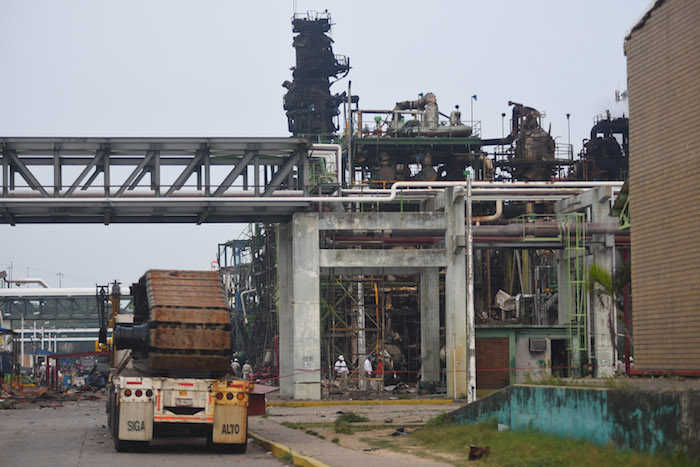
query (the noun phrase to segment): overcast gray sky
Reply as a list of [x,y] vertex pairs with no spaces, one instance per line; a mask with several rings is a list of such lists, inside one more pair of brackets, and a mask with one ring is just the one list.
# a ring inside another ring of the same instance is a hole
[[[334,52],[351,57],[351,75],[336,85],[334,92],[345,91],[349,78],[363,108],[391,108],[396,101],[415,98],[419,92],[434,92],[444,113],[459,103],[465,117],[470,111],[470,96],[477,95],[473,118],[482,121],[482,137],[501,137],[501,112],[509,112],[509,99],[543,110],[558,142],[567,142],[566,112],[571,113],[571,141],[578,153],[595,116],[609,109],[618,117],[625,109],[614,101],[614,92],[627,89],[623,37],[650,0],[529,0],[459,1],[365,0],[339,1],[128,0],[112,1],[0,0],[0,136],[288,136],[281,83],[290,78],[294,57],[290,19],[295,5],[298,12],[329,9],[334,21]],[[37,276],[56,286],[59,272],[64,273],[63,286],[90,286],[116,279],[129,284],[150,267],[206,269],[216,256],[217,243],[239,236],[240,225],[19,225],[15,227],[0,225],[0,270],[14,264],[14,277]]]

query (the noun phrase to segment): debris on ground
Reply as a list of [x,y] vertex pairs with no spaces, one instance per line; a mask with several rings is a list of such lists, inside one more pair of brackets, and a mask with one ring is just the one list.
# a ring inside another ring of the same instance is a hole
[[489,446],[484,447],[480,447],[472,445],[470,446],[469,461],[477,460],[487,456],[491,454],[491,450],[490,450]]
[[410,435],[410,433],[406,432],[404,427],[399,427],[401,428],[397,428],[391,435],[392,436],[403,436]]

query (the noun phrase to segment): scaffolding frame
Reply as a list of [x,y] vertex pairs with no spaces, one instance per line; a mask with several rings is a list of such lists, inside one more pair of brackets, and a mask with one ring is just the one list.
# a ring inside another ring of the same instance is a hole
[[[322,320],[327,320],[326,348],[329,373],[329,394],[336,393],[335,383],[338,379],[333,367],[338,355],[344,355],[349,371],[346,387],[339,390],[356,388],[369,392],[380,392],[383,386],[384,374],[368,378],[364,378],[362,367],[367,354],[381,356],[384,352],[386,317],[385,294],[379,290],[379,285],[384,279],[380,277],[370,276],[335,276],[331,270],[325,285],[325,293],[326,297],[323,301]],[[364,353],[356,348],[360,334],[364,334],[365,346]],[[359,326],[357,319],[353,320],[353,313],[359,318],[360,311],[364,318],[364,326]],[[358,291],[358,284],[363,285]]]

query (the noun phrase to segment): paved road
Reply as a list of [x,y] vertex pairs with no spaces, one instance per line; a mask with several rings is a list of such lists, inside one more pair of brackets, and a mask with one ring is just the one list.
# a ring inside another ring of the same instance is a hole
[[87,401],[58,403],[58,408],[49,401],[45,401],[41,404],[52,406],[41,408],[36,404],[22,404],[21,408],[13,410],[0,410],[0,466],[56,466],[123,466],[129,464],[141,466],[181,466],[194,465],[198,467],[231,465],[281,466],[281,462],[251,442],[246,454],[225,454],[213,453],[207,448],[204,438],[191,438],[171,437],[154,440],[148,451],[143,453],[118,453],[114,451],[112,439],[108,431],[103,401]]

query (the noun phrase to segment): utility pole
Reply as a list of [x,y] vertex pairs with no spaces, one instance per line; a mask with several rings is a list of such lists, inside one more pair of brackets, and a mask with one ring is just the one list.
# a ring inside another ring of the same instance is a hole
[[57,272],[57,275],[59,279],[59,288],[63,287],[62,286],[62,277],[64,276],[63,273],[59,272],[58,274]]

